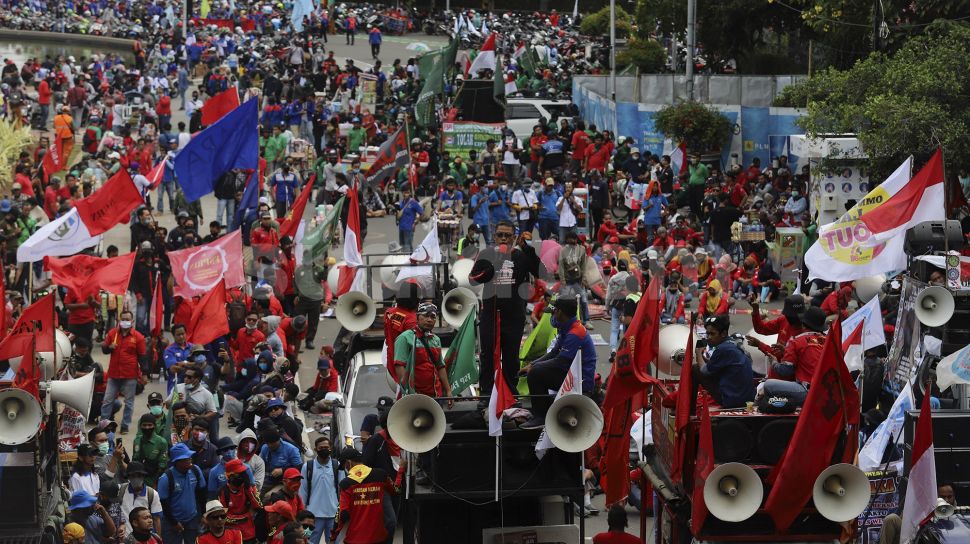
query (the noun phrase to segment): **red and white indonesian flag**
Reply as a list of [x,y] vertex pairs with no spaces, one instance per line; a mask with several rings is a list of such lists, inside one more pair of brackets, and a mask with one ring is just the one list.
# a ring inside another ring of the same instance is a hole
[[687,171],[687,151],[685,142],[681,142],[678,146],[671,151],[670,155],[671,169],[678,176]]
[[[569,394],[581,394],[582,390],[581,352],[578,351],[558,391],[554,400],[558,400],[562,397]],[[546,451],[555,447],[545,430],[543,430],[535,447],[536,456],[540,459],[545,455]]]
[[242,285],[246,282],[243,266],[241,231],[237,230],[208,244],[168,253],[175,285],[174,294],[188,299],[197,295],[204,295],[221,284],[224,278],[226,286],[230,288]]
[[863,366],[862,360],[864,351],[885,344],[885,333],[879,297],[875,296],[867,303],[843,321],[842,328],[842,347],[845,357],[846,364],[850,371],[862,370]]
[[903,511],[900,538],[901,544],[908,544],[913,541],[922,522],[934,512],[938,497],[932,426],[932,417],[929,393],[923,399],[919,418],[917,422],[913,446],[912,467],[909,474]]
[[505,91],[506,95],[510,95],[515,93],[518,91],[516,82],[514,74],[508,73],[505,77]]
[[[809,279],[818,278],[828,281],[849,281],[906,269],[908,264],[904,248],[904,236],[896,236],[875,245],[869,243],[873,235],[864,220],[865,216],[878,210],[894,196],[884,188],[902,188],[910,181],[912,167],[912,157],[905,161],[880,185],[872,190],[841,218],[820,228],[818,239],[806,253],[804,261],[809,270]],[[938,213],[942,216],[944,209],[941,201],[938,206]]]
[[338,268],[339,276],[337,289],[335,294],[339,296],[352,291],[364,292],[364,279],[365,273],[362,255],[362,239],[360,235],[359,207],[357,189],[350,189],[347,193],[347,200],[348,212],[343,252],[345,264]]
[[[512,392],[504,377],[502,369],[501,336],[500,332],[496,335],[496,344],[494,348],[494,383],[490,395],[487,412],[489,428],[489,436],[497,437],[503,435],[503,412],[514,405],[515,400]],[[500,325],[501,315],[495,314],[495,331],[501,331]]]
[[524,42],[520,41],[512,55],[512,59],[517,59],[526,52],[526,46]]
[[881,204],[875,208],[863,214],[860,218],[872,235],[865,245],[872,246],[894,237],[903,235],[907,229],[926,221],[945,220],[946,216],[942,150],[938,149],[922,169],[911,180],[889,179],[877,188],[886,194]]
[[483,44],[478,54],[473,61],[468,71],[468,75],[474,78],[478,75],[478,71],[487,69],[495,71],[496,67],[496,33],[491,33]]

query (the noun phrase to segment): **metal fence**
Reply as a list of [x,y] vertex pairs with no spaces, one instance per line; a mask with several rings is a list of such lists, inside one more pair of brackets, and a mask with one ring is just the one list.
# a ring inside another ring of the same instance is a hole
[[[694,75],[694,96],[697,101],[710,104],[770,107],[774,99],[786,87],[807,77],[803,75],[760,76],[741,75]],[[650,74],[638,76],[616,76],[616,102],[664,105],[688,99],[687,79],[684,75],[668,74]],[[574,76],[575,85],[588,89],[601,96],[609,98],[609,76],[601,75]]]

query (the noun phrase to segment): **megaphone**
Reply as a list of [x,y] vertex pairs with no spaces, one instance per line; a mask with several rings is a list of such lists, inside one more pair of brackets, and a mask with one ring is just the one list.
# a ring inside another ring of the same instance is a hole
[[813,489],[813,500],[816,508],[823,517],[835,522],[845,522],[857,518],[869,504],[870,496],[870,487],[868,479],[863,471],[854,465],[843,463],[828,467],[816,479]]
[[417,394],[411,394],[405,396],[394,404],[388,414],[388,430],[394,440],[403,450],[415,453],[424,453],[436,447],[441,441],[445,433],[446,424],[444,411],[434,399],[425,395]]
[[545,431],[554,445],[559,449],[566,452],[582,452],[592,446],[599,438],[604,425],[604,420],[601,410],[592,399],[580,394],[567,394],[556,400],[548,410],[545,420]]
[[396,255],[389,255],[382,260],[379,273],[382,285],[387,289],[395,291],[399,288],[401,282],[397,279],[401,269],[401,265],[409,263],[410,260],[409,255],[394,254]]
[[339,269],[347,264],[345,261],[338,261],[334,266],[329,267],[326,280],[329,288],[332,292],[336,293],[339,282]]
[[[752,349],[747,352],[752,357],[752,369],[759,374],[766,375],[768,374],[769,363],[768,356],[763,353],[760,349]],[[778,335],[762,335],[751,328],[745,336],[750,336],[770,346],[775,345],[778,341]]]
[[478,300],[476,296],[469,288],[459,287],[448,292],[442,302],[442,316],[445,322],[456,328],[460,327],[464,322],[466,318],[477,306]]
[[374,301],[364,293],[353,291],[340,296],[335,309],[335,316],[342,326],[348,330],[356,332],[368,329],[373,323],[376,316],[376,307]]
[[704,484],[703,497],[710,513],[719,519],[729,522],[741,522],[751,517],[761,505],[764,493],[763,483],[757,473],[749,466],[739,463],[727,463],[718,466],[711,472]]
[[859,279],[854,281],[854,286],[857,297],[862,304],[869,302],[874,297],[878,295],[881,291],[882,286],[886,280],[886,276],[882,274],[871,276]]
[[687,325],[679,324],[670,324],[661,328],[659,334],[659,343],[658,370],[662,373],[672,376],[679,376],[682,362],[685,356],[690,329]]
[[451,271],[457,285],[460,287],[472,288],[469,278],[470,274],[475,262],[473,259],[458,259],[451,267]]
[[90,372],[81,378],[70,380],[57,380],[48,382],[48,391],[52,402],[58,402],[64,404],[77,410],[83,415],[87,417],[90,412],[95,383],[94,380],[94,372]]
[[33,395],[21,389],[9,388],[0,391],[0,444],[7,445],[15,445],[24,443],[32,439],[38,433],[43,417],[42,406]]
[[955,512],[955,507],[942,498],[937,498],[937,504],[934,510],[934,517],[937,519],[946,519],[952,516]]
[[915,306],[915,312],[918,320],[924,325],[928,327],[938,327],[948,322],[954,313],[955,303],[953,296],[946,288],[939,286],[929,286],[920,291],[916,299]]

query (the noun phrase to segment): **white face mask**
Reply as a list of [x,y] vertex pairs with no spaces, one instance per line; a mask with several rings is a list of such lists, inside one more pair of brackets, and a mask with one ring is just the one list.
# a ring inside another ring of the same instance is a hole
[[122,329],[130,329],[132,325],[132,322],[128,320],[123,320],[119,322],[119,327]]

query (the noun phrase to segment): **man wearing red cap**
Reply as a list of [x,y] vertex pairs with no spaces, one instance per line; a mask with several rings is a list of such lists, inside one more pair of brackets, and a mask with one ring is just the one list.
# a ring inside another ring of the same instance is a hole
[[247,543],[255,542],[257,537],[254,519],[255,514],[262,506],[257,489],[250,481],[247,473],[247,466],[240,459],[231,459],[225,463],[225,470],[227,481],[226,485],[219,491],[218,499],[226,509],[226,523],[228,527],[240,531],[243,541]]
[[267,502],[274,503],[281,501],[287,503],[295,514],[307,508],[299,494],[301,483],[303,477],[299,469],[290,467],[286,469],[283,474],[283,484],[281,489],[270,496]]
[[283,544],[284,540],[284,527],[290,522],[295,521],[295,514],[290,505],[284,501],[276,501],[266,506],[265,509],[269,531],[268,542],[272,544]]

